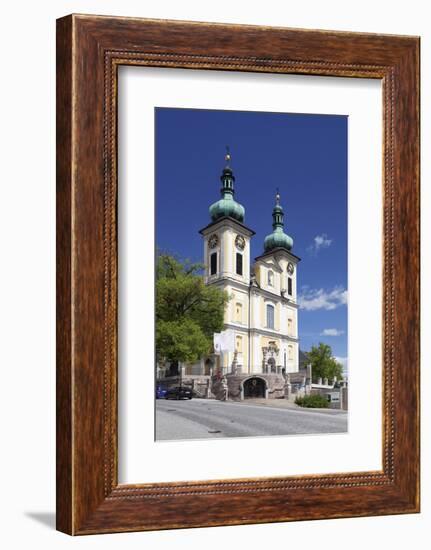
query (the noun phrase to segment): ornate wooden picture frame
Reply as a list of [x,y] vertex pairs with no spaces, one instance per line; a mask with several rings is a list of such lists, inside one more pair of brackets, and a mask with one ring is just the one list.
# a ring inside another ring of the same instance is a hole
[[[57,21],[57,528],[68,534],[83,534],[224,525],[419,512],[419,38],[413,37],[216,24],[73,15]],[[125,485],[118,483],[117,390],[117,70],[120,65],[182,68],[381,79],[383,87],[383,310],[383,410],[382,471],[269,478],[178,482]]]

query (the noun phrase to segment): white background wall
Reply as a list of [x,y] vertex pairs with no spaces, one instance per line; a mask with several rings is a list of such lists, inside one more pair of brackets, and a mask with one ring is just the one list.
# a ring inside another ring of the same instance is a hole
[[[55,195],[55,19],[71,12],[195,20],[420,35],[422,42],[422,151],[431,151],[430,97],[431,93],[431,34],[427,2],[418,0],[408,2],[395,0],[348,2],[341,0],[318,0],[249,2],[222,0],[216,2],[161,0],[110,0],[25,2],[16,0],[3,3],[0,32],[2,59],[2,77],[0,109],[1,166],[0,235],[0,332],[1,390],[0,399],[1,445],[0,540],[4,548],[33,547],[60,549],[72,546],[82,548],[166,548],[179,545],[195,548],[233,547],[235,543],[258,549],[267,544],[306,548],[333,548],[340,544],[349,544],[351,549],[384,545],[396,550],[418,545],[428,532],[431,519],[430,482],[430,401],[428,391],[423,398],[423,439],[422,514],[415,515],[177,531],[96,536],[73,539],[54,531],[55,369]],[[430,167],[427,154],[422,154],[422,244],[423,334],[430,333],[431,213]],[[430,339],[423,338],[422,386],[430,387]]]

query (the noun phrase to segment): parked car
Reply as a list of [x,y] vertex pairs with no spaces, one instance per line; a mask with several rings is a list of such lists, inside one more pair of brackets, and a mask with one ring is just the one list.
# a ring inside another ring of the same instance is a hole
[[164,399],[166,395],[167,391],[167,390],[165,387],[161,386],[156,386],[156,399]]
[[189,388],[182,386],[180,387],[176,387],[170,388],[166,391],[165,398],[166,399],[178,399],[176,400],[183,399],[192,399],[192,390]]

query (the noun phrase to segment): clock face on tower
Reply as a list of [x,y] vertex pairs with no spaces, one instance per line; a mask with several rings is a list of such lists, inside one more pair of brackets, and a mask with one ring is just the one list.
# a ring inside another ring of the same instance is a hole
[[243,250],[244,250],[245,246],[245,240],[243,236],[239,235],[237,235],[235,240],[235,244],[238,249]]
[[289,262],[287,266],[287,270],[290,275],[292,275],[294,272],[294,267],[293,263]]
[[214,234],[210,236],[208,240],[208,247],[212,249],[216,247],[218,243],[218,238],[216,234]]

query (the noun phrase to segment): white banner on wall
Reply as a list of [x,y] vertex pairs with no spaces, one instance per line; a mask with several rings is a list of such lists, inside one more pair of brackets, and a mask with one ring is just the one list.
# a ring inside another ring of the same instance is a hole
[[215,333],[213,339],[214,343],[214,347],[215,353],[232,352],[235,350],[234,334],[233,331],[223,331],[220,333]]

